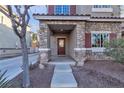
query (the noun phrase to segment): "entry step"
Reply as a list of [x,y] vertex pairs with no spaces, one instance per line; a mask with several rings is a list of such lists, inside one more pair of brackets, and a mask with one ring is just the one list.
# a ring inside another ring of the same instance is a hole
[[47,64],[54,65],[67,65],[65,64],[70,65],[75,65],[76,62],[50,62]]
[[71,65],[60,64],[62,65],[56,65],[55,68],[54,72],[72,72],[72,70],[70,66]]
[[54,72],[53,79],[52,77],[51,87],[54,88],[71,88],[75,87],[76,88],[77,87],[77,83],[72,73],[73,72]]

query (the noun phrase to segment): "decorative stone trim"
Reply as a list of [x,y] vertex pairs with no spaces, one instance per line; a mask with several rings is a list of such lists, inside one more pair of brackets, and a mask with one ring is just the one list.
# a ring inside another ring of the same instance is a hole
[[110,31],[106,31],[103,30],[99,31],[91,31],[91,33],[113,33]]
[[108,21],[113,22],[123,22],[124,20],[123,18],[118,19],[120,18],[116,19],[117,18],[92,18],[87,21],[91,21],[96,22],[94,21],[105,22],[103,21],[110,22]]
[[39,48],[39,51],[50,51],[52,49],[48,48]]
[[104,52],[105,48],[74,48],[74,51],[82,51],[91,50],[93,52]]
[[37,15],[33,15],[35,19],[42,20],[51,20],[49,21],[54,20],[80,20],[78,21],[83,20],[89,20],[90,18],[90,16],[70,16],[72,17],[68,16],[43,16]]
[[92,12],[113,12],[113,8],[109,7],[111,8],[92,8]]

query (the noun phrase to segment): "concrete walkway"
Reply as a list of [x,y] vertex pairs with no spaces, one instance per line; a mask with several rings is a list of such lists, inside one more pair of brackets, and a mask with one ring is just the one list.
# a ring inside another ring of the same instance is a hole
[[[63,57],[59,59],[62,59],[58,61],[60,62],[58,63],[61,63],[61,64],[55,64],[54,74],[53,75],[51,83],[51,87],[54,88],[68,88],[77,87],[77,83],[73,75],[72,70],[70,64],[68,64],[69,60],[68,62],[66,59],[70,59],[68,58],[63,59],[65,58]],[[65,63],[63,65],[62,63],[61,60],[64,60],[66,61],[62,61]],[[54,61],[57,62],[57,60]]]

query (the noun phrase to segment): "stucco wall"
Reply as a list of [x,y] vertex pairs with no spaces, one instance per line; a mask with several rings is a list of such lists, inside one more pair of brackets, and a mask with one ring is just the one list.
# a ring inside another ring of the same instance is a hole
[[[12,54],[21,53],[21,50],[20,47],[21,49],[20,40],[11,28],[7,27],[6,25],[0,24],[0,56],[3,55],[8,54]],[[29,48],[31,45],[31,39],[30,32],[28,32],[26,33],[27,47]],[[20,49],[17,49],[18,48]]]
[[93,6],[91,5],[77,5],[76,8],[76,13],[79,14],[91,14],[91,16],[102,17],[107,17],[116,16],[120,16],[120,6],[118,5],[112,5],[112,7],[113,11],[111,12],[93,12],[92,9]]
[[[20,48],[21,47],[19,38],[18,38],[12,29],[2,24],[0,24],[0,48]],[[31,37],[29,32],[26,33],[27,46],[30,47],[31,43]]]
[[75,57],[74,52],[74,48],[76,48],[76,33],[75,29],[70,33],[69,40],[69,57],[70,55],[73,59]]
[[16,48],[16,44],[18,44],[17,48],[18,46],[20,49],[20,44],[19,39],[15,34],[11,28],[9,28],[6,26],[2,24],[0,24],[0,48]]

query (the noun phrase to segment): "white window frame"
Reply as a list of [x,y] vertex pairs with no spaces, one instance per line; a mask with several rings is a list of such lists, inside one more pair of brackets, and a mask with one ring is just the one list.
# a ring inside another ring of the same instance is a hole
[[[93,5],[92,8],[92,12],[113,12],[113,9],[111,5]],[[104,6],[110,6],[108,7],[102,7]],[[97,6],[99,7],[94,7]]]
[[[54,14],[58,14],[56,12],[56,4],[54,7]],[[63,6],[65,5],[60,5],[62,6],[62,10],[61,14],[62,14],[67,15],[65,14],[64,14],[63,10]],[[70,14],[70,5],[68,5],[69,9],[69,16]]]
[[92,42],[93,44],[92,39],[93,39],[92,34],[97,33],[105,33],[109,34],[108,39],[109,42],[110,40],[110,33],[112,32],[108,31],[91,31],[91,48],[92,52],[104,52],[105,48],[106,47],[92,47]]

